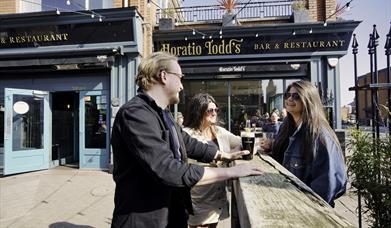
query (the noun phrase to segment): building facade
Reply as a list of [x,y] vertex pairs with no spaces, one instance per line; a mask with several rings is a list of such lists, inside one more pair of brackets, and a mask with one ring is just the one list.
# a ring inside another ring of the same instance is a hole
[[90,11],[68,12],[57,13],[52,11],[6,15],[0,15],[0,102],[1,112],[0,131],[3,135],[0,139],[0,152],[4,175],[48,168],[66,164],[70,164],[87,169],[110,169],[110,152],[109,135],[111,124],[120,105],[135,95],[136,89],[134,78],[143,48],[142,18],[135,7],[126,8],[93,10],[94,19]]
[[[376,109],[379,110],[379,126],[388,126],[389,122],[390,121],[388,117],[389,113],[388,109],[389,105],[388,90],[387,88],[379,89],[378,92],[378,104],[374,104],[372,101],[372,93],[370,89],[363,89],[358,91],[358,111],[359,109],[358,120],[361,125],[367,126],[371,125],[372,117],[372,111]],[[371,73],[367,73],[358,77],[358,86],[367,86],[372,83],[372,79]],[[378,83],[388,83],[387,72],[387,68],[383,68],[385,69],[378,70]],[[353,108],[352,111],[355,112],[356,108]]]
[[[161,0],[157,1],[139,0],[81,0],[61,1],[39,0],[5,0],[0,3],[0,135],[0,171],[5,175],[49,168],[66,164],[88,169],[111,169],[110,128],[118,108],[136,94],[135,76],[138,64],[143,56],[158,50],[168,51],[178,56],[186,78],[184,82],[185,90],[181,95],[181,103],[172,109],[184,112],[187,100],[197,92],[210,92],[217,100],[220,106],[221,124],[234,132],[240,130],[241,117],[249,118],[259,109],[263,114],[275,108],[282,109],[282,94],[287,85],[294,80],[305,78],[317,85],[322,96],[331,124],[339,128],[339,72],[338,59],[346,53],[352,31],[359,24],[354,21],[335,21],[331,9],[335,9],[335,0],[318,1],[310,0],[306,1],[305,22],[299,22],[298,17],[292,22],[292,0],[256,2],[249,5],[233,20],[224,18],[220,7],[206,18],[195,18],[194,12],[180,6],[181,0]],[[244,20],[239,15],[253,15]],[[164,24],[162,18],[166,19],[173,24]],[[325,27],[321,21],[326,19],[329,24]],[[262,15],[251,14],[251,8]],[[285,8],[278,14],[280,4]],[[187,21],[189,12],[193,21]],[[172,30],[164,30],[164,25],[168,26]]]
[[199,11],[211,10],[222,19],[199,15],[194,19],[197,12],[193,9],[189,16],[186,8],[177,13],[182,16],[178,19],[188,21],[172,28],[159,26],[154,33],[154,50],[166,51],[178,56],[182,70],[185,75],[184,85],[185,89],[181,96],[181,102],[175,109],[183,113],[186,119],[186,103],[195,94],[201,92],[207,92],[215,97],[220,108],[220,124],[237,135],[244,124],[242,122],[259,114],[266,115],[276,109],[282,112],[283,106],[283,92],[291,82],[302,79],[309,80],[318,87],[330,125],[334,128],[341,128],[339,59],[347,53],[353,30],[360,23],[355,21],[335,20],[335,1],[306,1],[304,20],[299,21],[295,17],[296,11],[292,7],[292,1],[266,1],[252,2],[245,6],[239,4],[230,15],[220,9],[200,9]]

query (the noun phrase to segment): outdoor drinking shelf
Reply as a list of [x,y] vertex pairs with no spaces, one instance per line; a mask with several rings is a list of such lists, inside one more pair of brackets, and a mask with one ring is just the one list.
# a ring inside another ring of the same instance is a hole
[[261,157],[255,156],[253,160],[249,161],[238,160],[234,162],[236,165],[247,162],[251,162],[259,167],[263,170],[264,174],[257,176],[246,177],[233,181],[232,218],[239,217],[240,227],[252,228],[257,227],[355,227],[341,216],[321,198],[300,180],[269,156],[265,155],[261,155]]

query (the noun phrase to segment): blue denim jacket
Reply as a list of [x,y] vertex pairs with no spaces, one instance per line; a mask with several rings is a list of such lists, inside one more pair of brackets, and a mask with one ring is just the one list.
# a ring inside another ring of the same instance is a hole
[[[325,129],[322,133],[325,139],[323,144],[319,138],[314,145],[304,145],[301,143],[304,136],[306,126],[301,124],[289,139],[289,144],[284,154],[283,165],[287,169],[311,188],[315,192],[333,207],[334,207],[334,200],[342,195],[346,192],[347,175],[341,149],[338,145],[335,144],[330,135]],[[306,164],[302,151],[305,146],[312,146],[314,151],[316,150],[315,156],[311,164]]]

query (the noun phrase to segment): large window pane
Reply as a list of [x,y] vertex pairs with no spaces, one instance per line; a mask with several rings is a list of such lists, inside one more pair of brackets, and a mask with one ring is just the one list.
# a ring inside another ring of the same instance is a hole
[[44,102],[43,98],[36,97],[24,95],[13,95],[13,105],[12,134],[13,139],[12,144],[13,151],[27,150],[34,149],[43,149],[43,139],[44,119],[43,121],[44,113]]
[[270,79],[264,80],[248,80],[232,81],[231,84],[232,88],[231,97],[231,118],[232,122],[231,127],[231,131],[235,134],[239,134],[244,127],[247,120],[252,120],[252,122],[257,122],[260,128],[262,126],[262,122],[253,121],[255,119],[261,119],[262,121],[266,121],[270,112],[277,109],[281,111],[283,107],[283,101],[282,97],[283,91],[283,80],[281,79],[274,80]]
[[196,94],[201,93],[208,93],[214,97],[218,106],[220,110],[218,117],[219,117],[219,125],[228,129],[228,96],[227,98],[228,90],[228,81],[222,81],[210,80],[208,81],[186,81],[183,83],[185,89],[180,95],[181,100],[178,106],[178,111],[184,113],[186,119],[186,106],[191,98]]
[[231,130],[234,134],[239,135],[241,129],[245,127],[246,120],[250,120],[251,116],[255,115],[257,110],[264,111],[265,107],[263,95],[262,81],[258,80],[242,80],[238,81],[232,81],[231,86],[232,86],[231,95],[231,120],[232,118]]
[[97,95],[93,96],[84,96],[85,106],[85,148],[106,148],[106,136],[107,132],[106,119],[106,96],[102,95]]

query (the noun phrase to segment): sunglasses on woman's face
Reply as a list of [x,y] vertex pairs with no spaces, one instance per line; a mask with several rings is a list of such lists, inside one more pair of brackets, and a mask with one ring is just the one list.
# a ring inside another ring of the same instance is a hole
[[288,92],[284,93],[284,98],[285,100],[290,98],[290,96],[293,100],[297,101],[300,100],[300,97],[298,93],[291,93]]
[[219,111],[219,109],[217,108],[214,109],[212,108],[208,109],[207,108],[206,112],[209,116],[210,115],[214,112],[217,114]]

